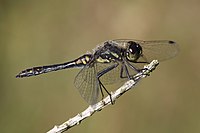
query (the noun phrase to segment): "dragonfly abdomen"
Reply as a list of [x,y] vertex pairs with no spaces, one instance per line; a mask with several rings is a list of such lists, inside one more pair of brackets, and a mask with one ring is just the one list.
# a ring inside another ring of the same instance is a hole
[[46,66],[40,66],[27,69],[20,72],[16,77],[19,78],[34,76],[41,74],[46,73],[53,71],[55,71],[67,68],[72,67],[76,64],[72,62],[67,62],[69,63],[58,64]]
[[85,54],[87,55],[84,55],[80,57],[79,58],[72,61],[60,64],[51,65],[45,66],[40,66],[27,69],[20,72],[16,77],[19,78],[34,76],[39,75],[44,73],[48,73],[48,72],[60,70],[68,68],[78,67],[82,67],[86,65],[91,59],[91,55],[89,54]]

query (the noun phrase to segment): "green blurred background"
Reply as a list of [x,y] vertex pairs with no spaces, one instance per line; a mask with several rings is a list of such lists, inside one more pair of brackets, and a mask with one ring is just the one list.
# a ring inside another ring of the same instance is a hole
[[141,81],[139,85],[133,90],[128,92],[119,99],[114,106],[110,106],[102,111],[97,113],[74,128],[71,129],[67,132],[74,133],[76,132],[99,133],[105,132],[110,133],[122,133],[126,132],[143,133],[200,133],[200,72],[200,57],[199,53],[200,49],[200,32],[199,28],[200,20],[200,0],[123,0],[125,1],[115,0],[108,1],[106,0],[83,0],[0,0],[0,57],[1,63],[0,68],[0,129],[2,133],[43,133],[51,129],[55,125],[61,123],[87,108],[87,104],[80,96],[73,84],[74,77],[79,70],[74,69],[61,71],[30,78],[16,79],[15,75],[23,69],[34,66],[51,64],[64,62],[75,58],[94,48],[100,42],[110,39],[129,38],[147,40],[157,40],[168,39],[176,41],[180,47],[180,52],[178,56],[172,60],[162,62],[156,70],[147,78]]

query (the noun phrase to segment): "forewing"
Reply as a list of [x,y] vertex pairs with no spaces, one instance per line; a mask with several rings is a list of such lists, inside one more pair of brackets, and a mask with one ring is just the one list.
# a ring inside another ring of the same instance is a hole
[[132,41],[133,41],[139,44],[142,48],[142,54],[137,61],[138,62],[131,62],[129,63],[137,69],[141,69],[143,68],[145,64],[149,63],[153,60],[163,61],[171,58],[177,55],[177,54],[179,50],[178,46],[175,42],[167,40],[163,40],[147,41],[138,40],[130,39],[119,39],[115,40],[112,41],[114,41],[119,45],[124,47],[127,48],[128,48],[127,42]]
[[143,55],[144,59],[145,59],[149,62],[151,62],[153,60],[163,61],[171,58],[177,55],[178,51],[178,47],[176,43],[172,41],[165,40],[163,41],[138,41],[138,42],[141,46],[143,50]]
[[179,50],[178,46],[175,42],[167,40],[163,40],[147,41],[138,40],[128,39],[116,39],[118,40],[113,40],[120,45],[126,44],[127,42],[132,41],[136,42],[137,43],[141,46],[143,51],[142,50],[143,55],[138,59],[138,63],[140,61],[144,61],[151,62],[152,60],[156,60],[163,61],[171,58],[177,55],[177,54]]

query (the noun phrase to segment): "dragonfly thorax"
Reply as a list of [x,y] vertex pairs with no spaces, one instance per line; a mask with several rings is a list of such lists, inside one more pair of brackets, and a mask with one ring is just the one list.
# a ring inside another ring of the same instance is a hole
[[97,51],[96,52],[95,54],[97,62],[102,63],[108,63],[114,61],[121,60],[122,56],[122,49],[119,47],[115,45],[108,42],[105,42],[103,48],[102,46],[101,50]]

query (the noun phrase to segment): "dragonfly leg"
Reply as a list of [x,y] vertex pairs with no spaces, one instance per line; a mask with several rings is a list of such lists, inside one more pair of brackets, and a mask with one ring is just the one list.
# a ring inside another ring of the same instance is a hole
[[[127,62],[129,66],[133,69],[138,72],[142,72],[141,71],[146,69],[142,68],[144,69],[138,69],[133,66],[133,65],[128,62]],[[149,62],[133,62],[136,63],[140,63],[149,64]]]
[[118,66],[120,64],[116,63],[118,64],[115,64],[106,68],[101,71],[97,73],[97,80],[99,84],[99,88],[101,92],[102,96],[102,100],[104,97],[103,90],[102,90],[103,88],[110,97],[111,103],[114,104],[112,100],[111,94],[109,92],[100,80],[100,77],[104,75],[105,74]]
[[[142,70],[147,70],[147,68],[138,69],[133,66],[133,65],[128,62],[126,63],[130,66],[129,67],[133,69],[137,72],[139,72],[137,73],[144,71]],[[147,64],[149,62],[134,62],[137,63],[143,63]],[[131,75],[132,79],[134,75]]]
[[[129,64],[131,63],[125,60],[124,61],[121,68],[120,73],[120,78],[128,78],[129,80],[135,75],[130,75],[128,70],[127,65],[129,67],[138,73],[142,71],[143,70],[145,69],[139,69],[134,66],[131,64]],[[149,62],[144,62],[146,61],[142,62],[133,62],[136,63],[143,63],[147,64]],[[125,70],[125,75],[123,75],[123,74]],[[126,65],[125,63],[126,61]]]
[[[126,78],[131,79],[130,74],[129,74],[127,66],[123,63],[120,71],[120,78]],[[124,76],[123,77],[123,72],[125,71],[126,75]],[[124,70],[124,69],[125,69],[126,70]]]
[[[129,71],[128,70],[127,66],[129,67],[138,73],[138,72],[142,71],[138,69],[129,63],[128,61],[124,60],[124,63],[123,61],[122,66],[120,72],[120,78],[128,78],[130,80],[131,79],[133,75],[130,75]],[[125,70],[125,75],[123,75],[123,74]],[[125,64],[126,61],[127,65]]]

